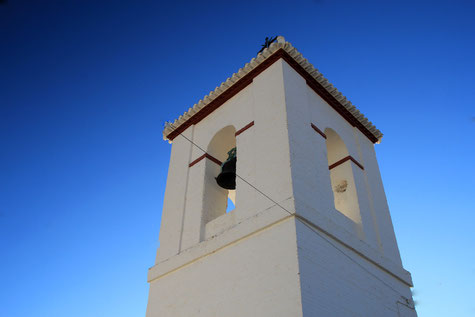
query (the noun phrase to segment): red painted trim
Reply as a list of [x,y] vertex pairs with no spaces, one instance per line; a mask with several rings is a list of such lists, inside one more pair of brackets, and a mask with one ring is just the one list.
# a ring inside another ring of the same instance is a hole
[[297,62],[289,55],[285,52],[282,58],[298,73],[305,79],[308,86],[323,99],[347,121],[353,126],[357,127],[358,129],[374,143],[375,143],[379,140],[362,124],[338,101],[316,80]]
[[330,170],[340,165],[349,160],[350,160],[360,168],[363,170],[364,170],[364,167],[355,159],[351,156],[348,156],[340,160],[329,166],[329,170]]
[[243,77],[240,79],[228,89],[215,99],[206,106],[204,107],[189,119],[170,133],[167,137],[170,140],[172,140],[179,135],[184,131],[190,126],[199,122],[212,112],[223,104],[239,92],[250,84],[254,78],[270,66],[276,61],[280,59],[285,52],[281,49],[280,49]]
[[189,164],[189,167],[191,167],[196,164],[200,161],[205,158],[207,158],[213,162],[221,166],[222,162],[207,153],[206,153],[204,154]]
[[327,138],[326,134],[317,127],[312,123],[311,122],[311,127],[325,139],[327,139]]
[[356,127],[374,143],[379,140],[362,124],[316,80],[286,52],[282,49],[280,49],[239,80],[231,87],[199,111],[189,119],[166,136],[169,140],[173,140],[190,126],[196,124],[239,92],[250,84],[254,78],[282,57],[291,67],[305,79],[308,86],[313,90],[353,126]]
[[235,136],[237,136],[248,129],[254,125],[254,121],[251,122],[239,130],[235,133]]
[[207,158],[218,165],[222,165],[222,162],[214,157],[208,154],[208,153],[204,154],[206,155],[206,159]]
[[196,164],[200,161],[206,157],[206,154],[203,154],[203,155],[196,159],[188,165],[190,166],[188,167],[191,167]]

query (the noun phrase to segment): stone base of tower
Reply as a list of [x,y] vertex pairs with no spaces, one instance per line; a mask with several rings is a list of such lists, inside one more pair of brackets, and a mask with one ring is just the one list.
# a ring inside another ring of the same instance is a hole
[[[267,316],[271,317],[284,316],[302,316],[295,224],[293,217],[288,217],[263,229],[244,237],[205,256],[197,259],[177,269],[171,271],[150,282],[150,290],[146,317],[160,317],[171,316],[182,317],[213,316],[220,317]],[[203,241],[197,247],[203,249],[214,241]],[[186,256],[186,250],[174,257]],[[168,263],[159,263],[158,265],[166,266]],[[187,250],[192,253],[197,250]]]
[[297,220],[296,225],[301,294],[303,316],[307,317],[314,316],[358,316],[416,317],[412,296],[409,286],[391,274],[371,262],[353,250],[347,247],[309,225],[304,225],[301,220]]
[[[293,216],[282,216],[282,210],[268,210],[267,216],[243,223],[219,235],[221,241],[227,233],[239,238],[215,249],[214,239],[207,240],[157,265],[163,269],[159,273],[153,272],[149,275],[150,289],[146,317],[181,316],[223,316],[227,317],[258,316],[263,317],[364,316],[416,317],[409,286],[363,256],[314,228],[310,229],[302,220]],[[244,226],[262,225],[263,221],[269,223],[253,233],[246,234]],[[277,213],[281,215],[277,218],[269,217]],[[196,254],[203,254],[195,258]]]

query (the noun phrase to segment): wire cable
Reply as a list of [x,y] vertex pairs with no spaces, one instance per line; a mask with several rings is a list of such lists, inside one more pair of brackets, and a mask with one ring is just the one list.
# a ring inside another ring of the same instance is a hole
[[[315,228],[306,222],[302,220],[300,215],[298,215],[296,211],[294,213],[290,211],[269,196],[252,184],[236,173],[236,176],[251,187],[290,215],[293,216],[297,216],[296,218],[300,220],[300,222],[316,234],[333,247],[339,252],[350,260],[357,265],[366,272],[382,283],[393,291],[398,295],[404,298],[407,303],[407,298],[401,294],[390,285],[386,282],[374,274],[357,261],[347,254],[331,241],[324,235]],[[201,147],[185,136],[181,133],[178,134],[181,136],[193,145],[205,153],[207,152]],[[413,307],[409,306],[411,309],[415,309]]]

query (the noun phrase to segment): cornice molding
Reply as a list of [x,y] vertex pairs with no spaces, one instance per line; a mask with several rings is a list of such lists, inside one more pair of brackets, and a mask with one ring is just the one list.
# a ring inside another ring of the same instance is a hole
[[209,114],[250,84],[255,77],[275,62],[281,58],[284,60],[306,80],[308,86],[313,90],[353,126],[357,128],[374,143],[379,143],[383,135],[358,109],[311,64],[288,42],[282,37],[278,37],[278,41],[270,45],[270,47],[265,49],[242,68],[240,69],[213,91],[212,91],[177,119],[172,122],[166,122],[163,132],[164,139],[171,141],[190,126],[199,122]]

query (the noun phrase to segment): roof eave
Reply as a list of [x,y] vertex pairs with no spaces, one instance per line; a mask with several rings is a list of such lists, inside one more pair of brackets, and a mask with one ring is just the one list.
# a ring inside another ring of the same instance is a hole
[[251,80],[276,61],[282,58],[302,76],[306,79],[308,85],[338,112],[351,124],[356,127],[374,143],[380,143],[382,137],[382,133],[340,92],[311,64],[288,42],[283,39],[283,37],[279,37],[277,42],[266,48],[236,73],[235,73],[212,92],[211,92],[172,123],[166,121],[163,135],[165,140],[171,141],[190,126],[197,123],[253,81]]

